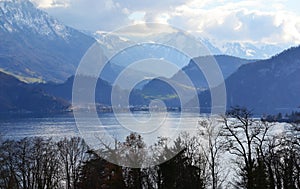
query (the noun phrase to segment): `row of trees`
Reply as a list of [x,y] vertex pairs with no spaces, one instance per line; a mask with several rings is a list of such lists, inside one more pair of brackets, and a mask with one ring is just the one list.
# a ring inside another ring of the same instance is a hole
[[[240,108],[234,108],[225,116],[200,120],[197,132],[193,134],[183,133],[170,143],[170,139],[160,137],[154,145],[147,147],[140,135],[132,133],[122,142],[116,141],[113,146],[105,144],[97,150],[89,149],[82,139],[78,138],[64,139],[60,141],[40,138],[28,138],[18,141],[7,141],[1,142],[0,153],[0,188],[33,189],[64,188],[68,189],[123,188],[139,189],[144,188],[152,188],[165,189],[176,188],[180,189],[187,188],[191,189],[212,188],[243,188],[254,189],[259,188],[270,189],[268,188],[300,189],[300,163],[299,126],[295,124],[289,124],[288,128],[279,132],[274,129],[274,124],[254,119],[248,110]],[[134,165],[133,168],[115,165],[107,160],[119,163],[123,165]],[[150,162],[157,165],[148,166]]]
[[47,139],[36,137],[38,138],[25,138],[19,141],[8,140],[2,143],[0,147],[0,188],[15,189],[28,189],[63,188],[72,189],[78,181],[81,167],[83,162],[88,160],[87,157],[86,152],[88,148],[82,139],[78,138],[64,139],[58,142],[53,141],[52,139]]
[[282,113],[278,113],[277,115],[264,115],[262,118],[262,120],[272,122],[282,122],[295,123],[299,124],[300,122],[300,112],[293,112],[290,114],[285,114],[284,117]]

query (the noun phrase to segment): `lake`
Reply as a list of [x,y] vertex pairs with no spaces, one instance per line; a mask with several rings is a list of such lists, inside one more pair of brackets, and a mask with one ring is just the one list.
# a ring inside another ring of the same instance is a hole
[[68,115],[49,117],[32,117],[12,118],[0,119],[0,133],[4,139],[20,139],[26,137],[33,137],[37,136],[42,137],[46,137],[59,138],[77,136],[83,137],[89,144],[97,145],[100,138],[107,142],[115,139],[116,138],[121,141],[124,141],[125,137],[129,135],[130,132],[137,132],[141,134],[147,144],[152,144],[157,141],[157,137],[164,136],[164,137],[175,138],[181,131],[187,131],[195,134],[198,122],[201,118],[199,114],[187,113],[182,114],[179,112],[157,113],[155,115],[151,115],[147,112],[136,112],[132,114],[128,113],[120,113],[117,118],[113,113],[106,113],[100,114],[98,118],[96,118],[89,114],[81,115],[81,117],[75,119],[73,115]]

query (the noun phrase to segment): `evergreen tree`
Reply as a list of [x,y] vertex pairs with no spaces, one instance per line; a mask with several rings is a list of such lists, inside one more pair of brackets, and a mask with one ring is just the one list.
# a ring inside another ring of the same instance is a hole
[[122,175],[122,168],[109,162],[102,158],[96,153],[93,151],[87,151],[90,156],[90,160],[86,161],[82,166],[79,181],[77,184],[78,188],[83,189],[100,189],[104,188],[111,189],[119,189],[126,188],[125,186],[124,179]]

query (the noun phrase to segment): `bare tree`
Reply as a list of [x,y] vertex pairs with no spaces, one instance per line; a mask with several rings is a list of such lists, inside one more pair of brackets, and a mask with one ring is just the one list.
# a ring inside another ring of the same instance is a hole
[[254,177],[253,171],[255,170],[255,162],[257,158],[257,149],[262,148],[264,142],[266,142],[266,137],[269,130],[270,126],[266,123],[261,124],[261,122],[252,118],[251,112],[244,108],[235,107],[227,113],[227,116],[223,116],[223,131],[222,135],[225,136],[227,143],[226,149],[232,154],[236,156],[237,160],[236,162],[240,169],[240,173],[242,177],[242,181],[238,183],[241,186],[250,189],[255,188]]
[[84,141],[84,140],[78,137],[74,137],[70,139],[66,138],[65,138],[57,143],[58,151],[59,158],[62,169],[63,177],[66,182],[66,189],[76,189],[76,183],[78,182],[81,164],[86,160],[86,152],[88,149],[88,147]]
[[223,174],[223,178],[222,179],[221,173],[221,172],[226,170],[221,170],[220,163],[220,157],[221,153],[224,153],[224,140],[222,137],[222,128],[219,124],[217,118],[209,118],[199,121],[198,133],[199,137],[198,143],[201,148],[202,151],[205,158],[206,158],[209,172],[209,177],[211,181],[211,185],[213,189],[220,188],[224,181],[225,181],[226,177],[227,174],[222,173]]
[[299,130],[297,129],[297,125],[291,123],[290,127],[286,127],[286,130],[281,137],[276,139],[277,146],[271,149],[272,157],[270,154],[269,161],[272,166],[272,169],[275,174],[275,183],[277,187],[285,188],[294,189],[300,188],[300,151],[299,134]]
[[16,165],[15,152],[16,143],[14,141],[8,140],[2,143],[0,147],[0,188],[5,188],[3,189],[9,188],[18,189],[19,187],[19,183],[17,177]]
[[54,142],[50,139],[45,139],[37,137],[33,138],[25,138],[19,141],[7,141],[2,144],[0,148],[0,162],[1,166],[0,170],[0,183],[1,188],[20,188],[24,189],[47,188],[58,188],[60,179],[59,174],[59,168],[57,155],[57,151],[55,147]]

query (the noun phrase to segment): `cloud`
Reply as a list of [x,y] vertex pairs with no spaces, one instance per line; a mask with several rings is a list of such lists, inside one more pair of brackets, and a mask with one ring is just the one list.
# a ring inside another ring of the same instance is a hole
[[300,2],[296,3],[291,0],[207,0],[200,1],[196,0],[167,0],[156,2],[152,0],[89,0],[89,2],[82,0],[33,0],[40,7],[69,25],[79,29],[90,30],[96,31],[97,30],[111,31],[130,24],[145,22],[152,22],[167,23],[184,30],[190,31],[194,34],[207,36],[218,41],[237,41],[269,43],[300,43]]
[[215,36],[218,40],[222,40],[227,39],[225,40],[248,41],[257,41],[272,37],[275,34],[282,33],[282,25],[276,26],[274,23],[275,19],[274,15],[264,13],[256,12],[250,12],[243,10],[238,10],[240,11],[231,12],[227,14],[219,15],[223,18],[218,23],[218,18],[215,18],[215,21],[212,21],[212,23],[206,23],[202,25],[202,30],[207,34],[211,36]]
[[177,7],[175,11],[171,15],[169,22],[174,25],[196,33],[216,39],[216,41],[239,41],[250,42],[273,43],[300,43],[300,32],[297,28],[297,23],[300,23],[300,16],[293,12],[288,11],[283,7],[286,7],[278,2],[282,2],[277,0],[276,8],[265,7],[265,4],[270,5],[267,0],[263,3],[260,1],[244,1],[233,3],[234,2],[223,1],[223,4],[216,5],[208,4],[199,8],[195,8],[194,6],[185,5]]
[[[125,7],[121,7],[118,3],[111,0],[91,0],[87,3],[86,1],[82,0],[44,0],[40,1],[38,0],[34,0],[37,6],[47,11],[51,15],[57,18],[66,24],[81,30],[89,30],[94,31],[99,30],[110,31],[124,25],[130,24],[133,22],[127,17],[131,14]],[[64,6],[60,6],[58,5],[64,4]]]
[[32,0],[32,2],[40,8],[46,8],[61,7],[65,7],[69,6],[70,0]]
[[125,7],[133,11],[140,11],[142,10],[152,12],[156,12],[169,10],[175,7],[185,4],[191,0],[165,0],[157,2],[156,2],[152,0],[115,0],[115,2],[119,4],[123,7]]

